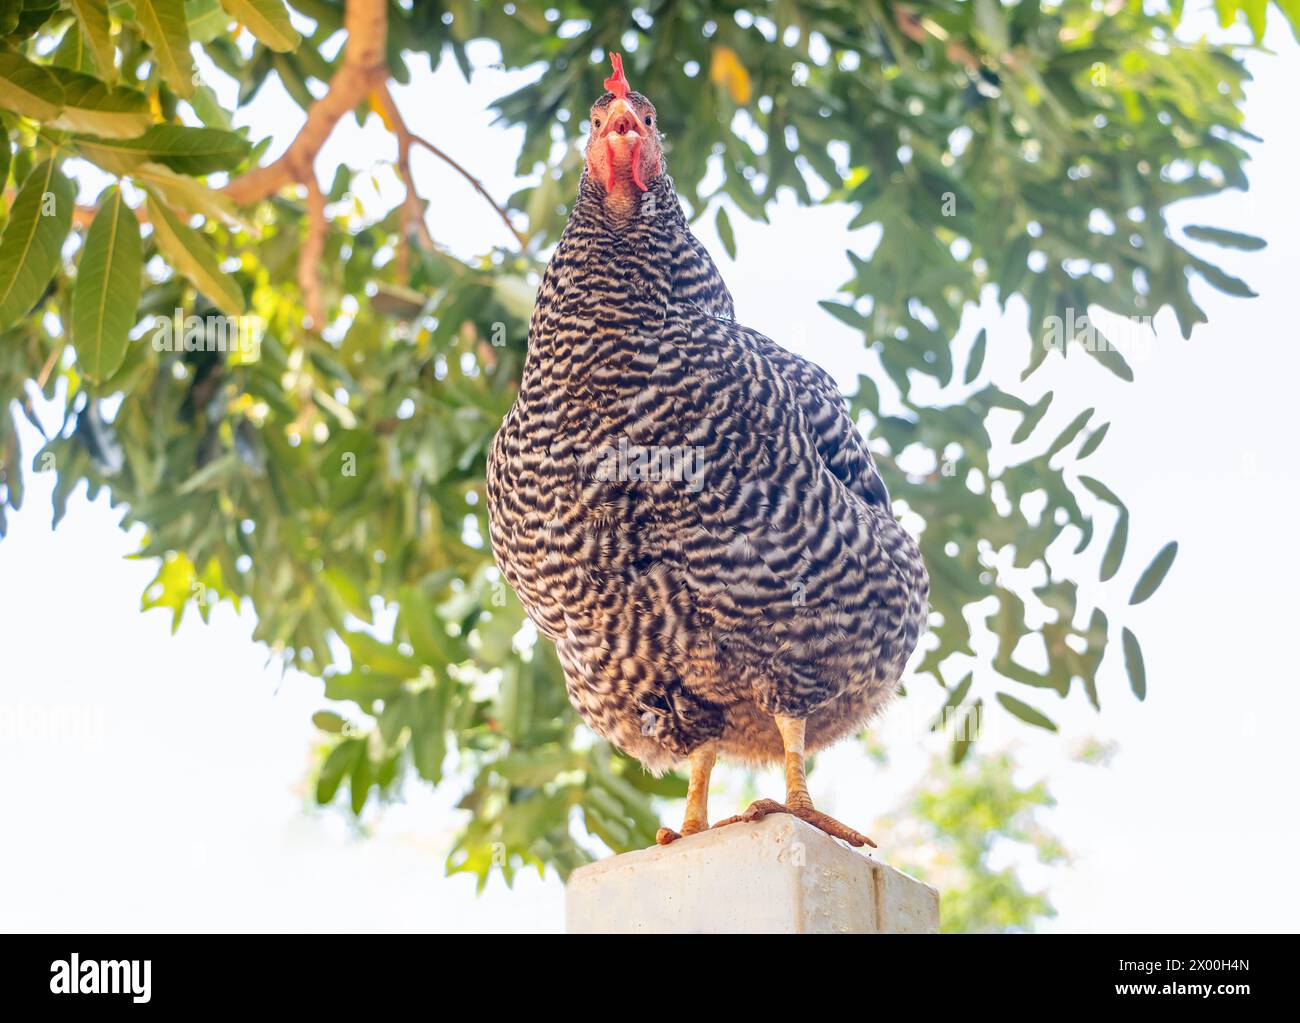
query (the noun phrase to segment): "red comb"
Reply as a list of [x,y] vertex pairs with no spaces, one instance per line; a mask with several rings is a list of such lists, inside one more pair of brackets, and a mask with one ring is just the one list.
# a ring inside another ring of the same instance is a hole
[[611,52],[610,57],[614,71],[614,75],[604,80],[604,87],[617,98],[626,100],[629,90],[629,85],[624,75],[621,54]]

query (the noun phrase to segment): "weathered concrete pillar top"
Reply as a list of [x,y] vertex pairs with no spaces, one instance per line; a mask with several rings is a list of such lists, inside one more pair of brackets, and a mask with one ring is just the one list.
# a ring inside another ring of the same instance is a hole
[[789,814],[775,814],[753,823],[738,823],[682,839],[670,845],[620,855],[579,868],[569,878],[566,895],[566,920],[569,933],[936,933],[939,927],[939,898],[936,889],[845,846]]

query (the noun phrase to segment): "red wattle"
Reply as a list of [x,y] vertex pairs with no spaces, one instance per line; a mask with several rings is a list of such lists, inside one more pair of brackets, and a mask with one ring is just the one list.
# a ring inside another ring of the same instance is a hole
[[640,156],[643,140],[638,138],[633,147],[631,154],[633,180],[637,187],[643,192],[649,191],[641,177]]
[[606,138],[607,175],[606,184],[606,190],[608,194],[613,192],[615,181],[615,165],[614,152],[612,140]]

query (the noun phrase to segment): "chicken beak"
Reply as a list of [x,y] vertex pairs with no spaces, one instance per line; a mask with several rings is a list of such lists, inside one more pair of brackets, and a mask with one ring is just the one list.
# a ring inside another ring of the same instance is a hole
[[614,99],[609,105],[606,112],[606,118],[601,137],[607,139],[623,139],[630,142],[637,138],[644,138],[647,130],[631,103],[622,99]]

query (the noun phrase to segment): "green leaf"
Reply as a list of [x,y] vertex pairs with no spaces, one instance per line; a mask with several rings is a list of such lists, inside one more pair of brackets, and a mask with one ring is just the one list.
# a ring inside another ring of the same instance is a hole
[[317,803],[323,805],[332,801],[344,777],[351,773],[357,761],[365,758],[365,740],[358,738],[347,738],[334,747],[324,762],[317,780],[316,797]]
[[391,749],[397,745],[408,723],[408,705],[411,699],[409,694],[404,693],[386,701],[377,721],[377,729],[386,746]]
[[1300,0],[1274,0],[1290,24],[1293,34],[1300,43]]
[[190,40],[183,0],[134,0],[136,16],[135,23],[152,49],[162,75],[170,88],[181,97],[190,97],[195,85],[195,71],[190,51]]
[[1132,382],[1135,378],[1132,368],[1119,350],[1101,335],[1100,331],[1095,331],[1096,343],[1089,345],[1085,345],[1085,351],[1104,367],[1126,382]]
[[1082,460],[1096,451],[1104,439],[1111,424],[1107,422],[1091,432],[1079,449],[1076,460]]
[[982,368],[986,354],[987,342],[987,330],[982,328],[979,332],[972,347],[964,374],[964,383],[970,384],[977,378]]
[[75,185],[61,174],[53,160],[49,160],[32,169],[14,200],[9,220],[0,239],[0,330],[7,329],[28,313],[41,297],[58,267],[62,245],[70,229],[76,195]]
[[1177,542],[1171,541],[1156,555],[1138,580],[1130,597],[1130,605],[1140,604],[1154,594],[1175,560],[1178,548]]
[[12,36],[10,42],[15,43],[36,33],[57,11],[60,5],[59,0],[6,0],[0,7],[0,25],[4,30],[3,34]]
[[1238,0],[1237,6],[1243,10],[1248,24],[1257,43],[1261,42],[1264,35],[1266,24],[1266,11],[1269,0]]
[[205,44],[221,36],[226,35],[229,29],[230,17],[221,7],[216,0],[185,0],[186,17],[192,41]]
[[437,613],[432,602],[415,586],[405,586],[399,592],[400,606],[398,627],[405,632],[417,657],[424,663],[438,667],[460,662],[469,656],[463,639],[447,633],[443,620]]
[[255,228],[240,216],[228,198],[187,175],[177,174],[168,168],[149,161],[130,169],[130,176],[138,183],[157,193],[174,209],[187,215],[200,215],[208,219],[223,220],[253,232]]
[[276,52],[271,55],[271,62],[282,85],[291,98],[305,111],[309,111],[315,103],[315,97],[308,86],[297,58],[285,53]]
[[283,52],[295,49],[301,43],[301,38],[291,24],[288,12],[281,0],[221,0],[222,7],[270,49]]
[[321,574],[321,578],[340,602],[344,610],[366,623],[372,623],[372,613],[366,596],[351,574],[336,568],[327,568]]
[[246,159],[251,149],[250,142],[234,132],[172,124],[153,125],[138,137],[111,140],[94,138],[78,137],[73,141],[94,151],[95,156],[122,154],[116,165],[126,168],[118,173],[128,173],[130,168],[147,160],[156,162],[184,175],[197,175],[232,170]]
[[1057,725],[1049,718],[1031,706],[1005,693],[999,692],[996,698],[1002,706],[1015,716],[1028,723],[1053,732],[1058,730]]
[[1115,507],[1118,512],[1115,528],[1103,558],[1100,576],[1101,581],[1109,580],[1118,570],[1126,547],[1129,524],[1129,513],[1127,507],[1109,487],[1094,478],[1081,475],[1078,480],[1084,487],[1101,500]]
[[1071,650],[1066,660],[1074,665],[1070,670],[1078,674],[1084,685],[1089,701],[1097,711],[1101,710],[1096,681],[1096,676],[1105,652],[1108,640],[1108,618],[1099,608],[1094,610],[1084,635],[1088,646],[1082,656]]
[[141,156],[129,149],[121,149],[120,140],[113,140],[84,135],[71,136],[70,142],[75,146],[76,153],[109,174],[118,177],[128,176],[140,165],[145,162]]
[[19,114],[42,122],[49,121],[58,116],[63,104],[63,91],[58,81],[48,68],[34,64],[14,51],[0,49],[0,106]]
[[364,747],[353,763],[350,784],[350,803],[353,814],[359,816],[364,808],[370,789],[374,782],[371,762]]
[[1048,391],[1025,414],[1020,424],[1011,437],[1011,444],[1017,444],[1027,440],[1048,410],[1053,398],[1053,392]]
[[930,727],[930,731],[938,731],[945,727],[953,711],[960,706],[971,688],[973,681],[974,673],[970,671],[954,688],[949,691],[949,695],[940,709]]
[[115,48],[112,39],[107,0],[71,0],[72,7],[82,34],[89,46],[100,75],[109,84],[116,80]]
[[63,108],[56,117],[46,119],[50,127],[114,138],[127,138],[138,134],[149,127],[152,122],[147,96],[135,90],[107,85],[95,77],[64,68],[50,67],[49,71],[61,85],[63,94]]
[[223,107],[213,90],[205,85],[198,85],[189,100],[190,104],[205,126],[222,130],[229,130],[231,126],[230,114]]
[[178,486],[175,493],[182,496],[197,492],[215,481],[219,481],[240,469],[241,465],[237,456],[233,451],[205,463]]
[[729,217],[724,206],[719,205],[715,217],[715,225],[725,250],[730,258],[734,260],[737,252],[734,232]]
[[341,734],[347,726],[346,720],[340,715],[335,712],[327,710],[321,710],[312,715],[312,720],[317,728],[328,733]]
[[1198,259],[1193,261],[1192,265],[1209,283],[1222,292],[1237,297],[1249,298],[1256,297],[1256,293],[1243,281],[1226,273],[1220,268],[1212,264]]
[[411,746],[412,758],[418,772],[422,778],[436,783],[441,779],[442,765],[447,753],[447,714],[451,698],[452,684],[443,678],[434,690],[424,689],[415,694],[415,709],[413,714]]
[[79,365],[91,379],[102,381],[114,373],[125,358],[130,330],[135,323],[141,290],[142,250],[139,227],[134,211],[126,205],[119,188],[113,187],[108,190],[90,227],[81,253],[72,299],[72,337]]
[[1139,701],[1145,700],[1147,688],[1144,661],[1140,646],[1134,633],[1126,627],[1122,629],[1122,644],[1126,669],[1130,682],[1131,689]]
[[189,279],[209,301],[227,315],[240,316],[244,311],[244,300],[242,292],[230,276],[221,270],[217,258],[205,237],[197,231],[185,225],[160,201],[150,191],[147,203],[149,218],[154,227],[156,240],[162,253],[177,271]]
[[957,734],[953,740],[950,759],[954,766],[958,765],[966,758],[982,730],[983,702],[982,698],[975,701],[967,711],[957,729]]
[[382,641],[365,632],[348,632],[341,637],[347,645],[354,663],[369,671],[387,674],[397,678],[414,678],[420,676],[421,666],[417,660],[399,651],[396,646]]
[[329,699],[339,701],[352,700],[367,711],[376,700],[387,700],[400,694],[404,679],[382,673],[356,670],[348,673],[328,675],[325,680],[325,696]]
[[1082,475],[1078,478],[1082,485],[1101,500],[1121,510],[1125,509],[1125,505],[1109,487],[1094,478]]
[[849,305],[828,300],[821,300],[817,303],[825,310],[839,320],[854,329],[867,333],[870,327],[868,318]]
[[1266,240],[1255,236],[1223,229],[1205,226],[1194,225],[1183,228],[1188,237],[1225,247],[1247,251],[1257,251],[1267,246]]
[[1095,410],[1090,408],[1078,414],[1058,436],[1049,447],[1044,456],[1049,459],[1067,446],[1078,436],[1093,414]]
[[1119,570],[1126,547],[1129,528],[1129,514],[1126,508],[1121,506],[1112,535],[1103,557],[1099,579],[1104,582],[1113,577]]
[[50,59],[49,65],[92,75],[97,75],[97,69],[90,54],[83,34],[75,23],[71,23],[66,28]]

